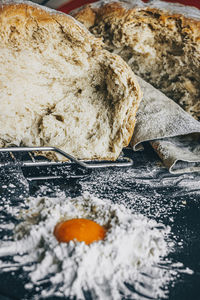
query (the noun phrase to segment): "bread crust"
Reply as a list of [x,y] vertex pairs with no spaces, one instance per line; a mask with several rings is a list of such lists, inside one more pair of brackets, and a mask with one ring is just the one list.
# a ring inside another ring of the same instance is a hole
[[7,5],[5,0],[3,5],[0,2],[0,22],[2,27],[3,25],[7,27],[10,25],[17,26],[20,30],[24,25],[24,23],[30,26],[31,23],[36,23],[42,25],[54,24],[56,22],[60,23],[64,27],[66,23],[69,31],[73,31],[73,33],[77,34],[77,37],[81,37],[86,39],[86,40],[90,39],[90,42],[94,44],[95,47],[101,47],[101,40],[96,38],[86,30],[84,26],[69,15],[64,14],[50,9],[45,9],[41,6],[32,3],[27,1],[24,3],[19,3],[14,1],[12,2],[9,1]]
[[[12,36],[12,28],[19,35],[24,36],[24,27],[30,27],[34,26],[42,28],[43,27],[48,28],[51,32],[51,26],[59,25],[66,35],[73,36],[75,46],[76,45],[81,45],[81,47],[85,47],[89,57],[93,55],[97,57],[101,56],[111,62],[113,61],[119,69],[122,74],[125,74],[125,80],[127,80],[128,91],[135,94],[135,101],[132,101],[132,105],[128,111],[126,117],[123,121],[122,127],[126,128],[126,134],[124,130],[117,133],[113,139],[115,144],[117,145],[118,141],[117,135],[121,135],[119,139],[123,138],[123,142],[121,146],[127,146],[132,136],[134,129],[136,113],[142,96],[140,88],[132,71],[126,63],[118,56],[110,53],[106,50],[103,49],[103,44],[101,39],[95,37],[80,23],[70,16],[52,10],[44,9],[41,6],[33,4],[29,2],[22,3],[17,1],[5,1],[0,4],[0,24],[1,28],[0,33],[1,42],[9,45],[11,37],[7,38],[5,32],[9,31],[10,36]],[[91,157],[84,157],[84,159],[104,159],[115,160],[120,153],[117,149],[117,155],[113,152],[112,154],[99,157],[95,155]],[[1,143],[3,147],[7,145],[5,141]],[[0,100],[0,107],[1,105],[1,98]]]
[[[189,75],[189,80],[187,80],[187,75],[184,84],[178,83],[181,87],[178,88],[180,95],[182,86],[187,95],[186,100],[184,99],[179,101],[179,95],[176,100],[176,92],[172,93],[173,87],[171,88],[171,92],[166,92],[167,96],[168,96],[176,101],[187,111],[192,114],[195,118],[200,120],[200,88],[198,87],[200,68],[200,10],[192,8],[191,10],[194,17],[189,17],[189,13],[185,15],[177,12],[179,8],[181,12],[186,6],[171,3],[158,8],[161,1],[156,1],[156,0],[146,4],[140,1],[116,1],[101,1],[84,6],[77,10],[71,12],[71,15],[84,24],[95,36],[102,37],[106,45],[108,50],[115,51],[121,47],[130,48],[134,53],[134,48],[137,43],[133,46],[132,41],[127,41],[123,31],[125,27],[123,27],[133,23],[139,26],[146,24],[149,29],[153,34],[157,29],[159,32],[158,25],[172,32],[176,30],[180,33],[181,38],[183,39],[182,44],[184,44],[184,39],[187,46],[189,45],[188,51],[190,58],[187,63],[187,55],[182,60],[181,55],[177,54],[180,62],[186,65],[185,73],[189,69],[196,68],[196,74],[195,89],[193,83],[193,75]],[[154,84],[156,80],[153,82],[148,80],[148,78],[137,72],[133,65],[132,69],[140,76],[147,81],[152,84],[157,88],[160,88]],[[104,25],[108,27],[108,23],[112,30],[102,29]],[[146,53],[141,51],[138,55],[144,55],[144,62],[146,58]],[[191,55],[192,48],[193,50],[196,55]],[[154,42],[152,38],[152,43],[158,43],[156,39]],[[127,58],[121,56],[129,63]],[[165,93],[165,88],[160,90]],[[150,67],[147,72],[151,72]],[[106,33],[110,30],[112,33]],[[188,39],[190,40],[188,45],[187,44]],[[131,56],[131,50],[128,55]],[[189,7],[187,11],[191,11]],[[117,33],[119,37],[116,37]],[[121,52],[123,55],[123,50]],[[160,59],[162,60],[162,55]]]
[[[175,19],[173,20],[180,19],[184,27],[189,26],[198,38],[199,40],[200,36],[199,30],[200,28],[200,20],[196,20],[192,18],[185,17],[184,15],[167,11],[149,6],[145,6],[142,8],[135,5],[135,7],[129,8],[123,5],[123,1],[119,2],[104,3],[102,0],[102,4],[97,7],[93,4],[88,4],[77,10],[71,11],[71,15],[82,23],[88,28],[96,24],[97,18],[107,18],[105,17],[120,18],[125,17],[128,19],[134,15],[135,17],[135,12],[142,10],[146,10],[154,15],[160,15],[159,18],[161,22],[165,23],[169,19]],[[140,21],[143,21],[142,17]]]

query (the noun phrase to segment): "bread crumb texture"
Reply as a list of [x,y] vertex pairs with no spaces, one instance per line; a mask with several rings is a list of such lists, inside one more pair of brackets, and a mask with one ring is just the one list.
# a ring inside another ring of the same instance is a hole
[[124,146],[128,144],[133,133],[136,112],[141,98],[141,92],[136,79],[132,71],[118,55],[110,53],[102,48],[102,42],[89,33],[85,28],[70,16],[55,12],[46,10],[30,3],[9,3],[0,4],[0,141],[0,146],[4,147],[13,144],[19,146],[55,146],[78,158],[85,159],[116,159]]
[[[198,120],[200,120],[200,19],[190,18],[178,13],[173,13],[173,4],[169,5],[170,10],[167,10],[167,4],[165,5],[160,1],[153,1],[149,4],[145,4],[141,1],[123,1],[119,2],[111,1],[107,4],[106,1],[100,1],[99,4],[89,5],[71,14],[81,22],[97,37],[102,37],[108,50],[118,54],[130,65],[134,72],[163,92],[169,97],[176,101],[183,108]],[[198,9],[191,9],[193,13],[197,14]],[[180,11],[183,11],[184,6],[180,6]],[[178,10],[177,3],[174,7]]]

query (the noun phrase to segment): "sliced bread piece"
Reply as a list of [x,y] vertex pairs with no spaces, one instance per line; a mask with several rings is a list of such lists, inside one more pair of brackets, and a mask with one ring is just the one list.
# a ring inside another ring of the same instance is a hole
[[108,50],[118,54],[130,65],[134,72],[163,92],[169,97],[173,99],[198,120],[200,120],[200,10],[182,5],[157,0],[153,0],[148,3],[138,0],[114,1],[108,1],[104,0],[83,7],[71,13],[75,18],[81,22],[97,37],[101,37],[105,43]]
[[101,159],[116,160],[123,147],[129,144],[134,129],[136,112],[141,98],[141,92],[135,76],[129,66],[117,55],[104,50],[100,39],[95,38],[85,27],[70,16],[24,1],[1,1],[0,8],[0,146],[5,147],[11,144],[19,146],[55,146],[78,158],[85,159]]

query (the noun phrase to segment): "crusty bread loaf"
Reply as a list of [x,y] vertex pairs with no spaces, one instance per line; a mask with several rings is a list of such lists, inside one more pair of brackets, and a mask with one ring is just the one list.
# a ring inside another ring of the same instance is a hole
[[4,147],[13,144],[20,146],[55,146],[78,158],[85,159],[106,159],[115,160],[119,155],[123,147],[128,145],[133,132],[136,112],[141,98],[141,91],[134,75],[130,68],[118,55],[112,54],[103,49],[101,41],[93,36],[85,27],[70,16],[32,4],[31,2],[17,1],[1,1],[0,6],[0,121],[0,146]]
[[192,114],[195,118],[200,120],[200,12],[198,9],[186,7],[178,4],[168,3],[162,1],[154,0],[146,4],[140,0],[128,0],[126,1],[102,1],[83,7],[77,11],[72,12],[73,16],[80,21],[97,37],[102,37],[108,49],[112,52],[117,53],[130,65],[134,72],[163,92],[178,103],[188,112]]

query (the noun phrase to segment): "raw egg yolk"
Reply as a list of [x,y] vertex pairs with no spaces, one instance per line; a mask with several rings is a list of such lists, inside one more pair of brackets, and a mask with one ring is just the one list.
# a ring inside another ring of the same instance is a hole
[[72,219],[59,223],[55,226],[54,233],[55,236],[59,243],[60,242],[68,242],[72,240],[74,240],[80,242],[85,242],[86,244],[90,244],[93,242],[104,239],[106,232],[106,230],[101,226],[95,222],[94,221],[82,218],[78,218],[80,219]]

